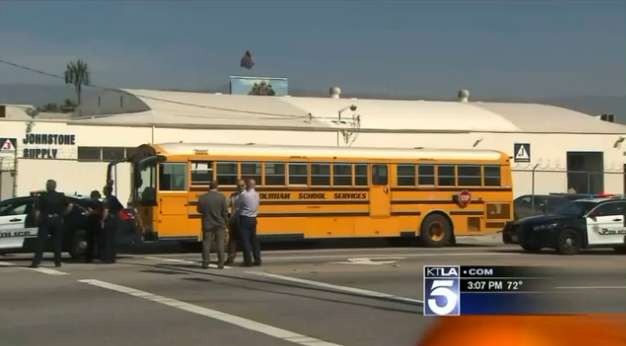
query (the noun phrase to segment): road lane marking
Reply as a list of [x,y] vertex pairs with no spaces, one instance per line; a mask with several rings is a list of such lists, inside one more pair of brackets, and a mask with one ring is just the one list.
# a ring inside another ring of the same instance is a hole
[[66,275],[70,275],[67,273],[56,270],[47,268],[23,268],[25,269],[34,271],[49,275],[57,276]]
[[151,301],[196,314],[218,320],[224,322],[246,329],[254,331],[296,344],[311,346],[341,346],[341,345],[317,339],[275,327],[251,320],[195,305],[181,301],[124,286],[114,284],[94,279],[77,280],[83,283],[102,288],[126,294],[146,300]]
[[[401,253],[396,256],[400,256],[404,259],[426,257],[459,257],[467,256],[471,257],[478,256],[527,256],[526,254],[515,252],[508,253],[504,252],[498,253],[486,253],[482,252],[464,253],[445,253],[430,251],[432,253],[423,253],[419,254],[411,253]],[[300,260],[326,260],[330,261],[337,260],[346,260],[349,258],[353,258],[354,254],[332,255],[289,256],[276,256],[275,258],[271,252],[263,258],[263,262],[297,261]],[[164,257],[136,256],[131,255],[128,257],[137,258],[141,258],[154,260],[174,262],[190,264],[196,264],[200,262],[181,259]],[[366,257],[373,260],[380,259],[398,259],[401,257],[397,257],[388,255],[371,255],[363,253],[362,257]]]
[[322,282],[290,277],[281,275],[262,272],[249,271],[245,273],[259,276],[281,280],[294,282],[307,285],[351,293],[364,296],[382,298],[405,302],[424,304],[423,300],[420,300],[383,293],[351,287],[330,284]]
[[[144,257],[144,259],[160,261],[172,263],[195,265],[201,264],[201,261],[193,261],[180,259],[172,258],[155,257],[147,256],[148,257]],[[209,264],[209,268],[216,268],[219,267],[215,264]],[[230,269],[230,267],[226,266],[223,267],[226,269]]]
[[[385,261],[377,260],[379,261],[374,261],[373,262],[371,258],[350,258],[345,262],[337,262],[335,263],[343,264],[347,264],[368,265],[378,265],[393,264],[397,262],[395,260]],[[402,258],[395,258],[398,259],[405,259],[405,257],[400,257]]]
[[556,289],[568,289],[572,290],[579,289],[626,289],[626,286],[573,286],[569,287],[553,287]]
[[[47,268],[30,268],[20,267],[18,268],[22,269],[39,272],[44,274],[56,276],[66,275],[70,275],[67,273],[56,270]],[[16,267],[18,266],[14,263],[8,262],[0,262],[0,266],[5,267]]]

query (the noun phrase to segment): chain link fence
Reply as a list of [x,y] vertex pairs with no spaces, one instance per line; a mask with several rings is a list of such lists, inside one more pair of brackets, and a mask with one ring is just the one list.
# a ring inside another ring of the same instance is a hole
[[620,194],[624,194],[625,179],[623,171],[610,171],[598,172],[530,169],[520,170],[512,170],[514,192],[515,196],[528,195],[542,195],[554,193],[593,194],[605,193]]
[[14,162],[14,158],[4,157],[0,157],[0,201],[14,196],[15,177]]

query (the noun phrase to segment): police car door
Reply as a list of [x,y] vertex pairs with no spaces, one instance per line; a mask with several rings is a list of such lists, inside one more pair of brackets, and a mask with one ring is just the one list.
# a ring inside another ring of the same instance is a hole
[[624,217],[626,202],[620,201],[614,201],[601,204],[590,212],[587,218],[587,226],[588,242],[590,246],[599,245],[604,245],[623,244],[626,231]]
[[[21,249],[26,239],[36,237],[37,231],[34,225],[29,224],[34,220],[31,214],[33,202],[31,198],[16,198],[3,201],[0,205],[0,249]],[[27,221],[30,227],[26,227]]]

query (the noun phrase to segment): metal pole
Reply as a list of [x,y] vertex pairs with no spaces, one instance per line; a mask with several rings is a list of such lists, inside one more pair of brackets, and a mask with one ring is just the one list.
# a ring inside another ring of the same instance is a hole
[[338,148],[340,145],[340,130],[337,130],[337,137],[336,142]]
[[117,188],[119,184],[117,170],[117,165],[115,165],[114,168],[114,182],[115,180],[114,187],[114,192],[115,196],[118,196],[118,192]]
[[535,171],[537,168],[539,164],[537,164],[533,167],[532,172],[532,177],[531,184],[532,182],[531,192],[531,212],[534,217],[535,213]]
[[151,129],[151,144],[154,145],[154,138],[155,130],[155,126],[153,125]]
[[592,193],[590,183],[590,178],[591,174],[590,172],[586,172],[587,176],[587,193],[590,194]]
[[13,178],[13,197],[17,197],[18,181],[18,152],[17,145],[15,145],[14,152],[14,159]]

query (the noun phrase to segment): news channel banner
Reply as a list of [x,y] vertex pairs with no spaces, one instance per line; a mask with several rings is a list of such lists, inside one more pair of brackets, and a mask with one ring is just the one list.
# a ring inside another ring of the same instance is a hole
[[507,315],[536,314],[547,313],[540,306],[538,296],[542,294],[549,294],[555,278],[554,271],[545,268],[531,267],[499,266],[465,266],[443,265],[429,265],[423,267],[424,287],[424,316],[484,315]]

